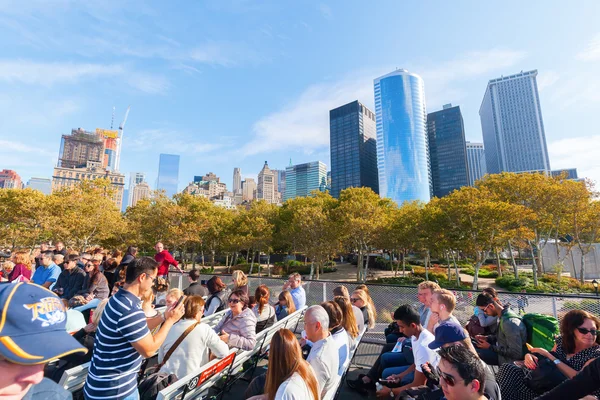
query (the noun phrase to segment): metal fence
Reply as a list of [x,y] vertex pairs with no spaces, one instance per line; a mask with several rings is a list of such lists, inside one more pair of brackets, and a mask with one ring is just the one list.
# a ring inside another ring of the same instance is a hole
[[[503,304],[509,304],[515,312],[528,313],[538,313],[551,315],[560,320],[565,313],[573,309],[583,309],[596,315],[600,315],[600,297],[576,295],[525,294],[526,301],[522,310],[518,307],[518,299],[524,293],[499,292],[499,297]],[[379,284],[367,284],[377,312],[376,327],[367,333],[365,340],[369,342],[381,342],[385,340],[382,333],[384,328],[392,321],[391,315],[399,305],[406,304],[419,305],[416,287]],[[307,305],[315,305],[333,298],[333,289],[338,286],[345,286],[350,294],[359,283],[353,282],[343,282],[315,280],[303,280],[303,286],[306,292]],[[480,291],[460,290],[453,290],[457,298],[457,303],[454,314],[464,326],[473,313],[475,300]],[[257,287],[262,284],[266,285],[271,291],[271,304],[275,303],[286,279],[281,278],[257,277],[251,276],[248,281],[249,293],[252,295]],[[190,285],[186,274],[171,274],[170,279],[171,288],[176,287],[183,289]],[[229,275],[219,275],[223,281],[231,287],[232,283]],[[209,279],[214,275],[202,275],[200,279]]]

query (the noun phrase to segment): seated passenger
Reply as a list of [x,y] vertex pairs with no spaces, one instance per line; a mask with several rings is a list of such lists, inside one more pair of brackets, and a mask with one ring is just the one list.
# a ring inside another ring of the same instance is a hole
[[322,302],[321,305],[327,312],[329,319],[329,330],[338,350],[339,360],[338,375],[342,377],[350,352],[351,344],[351,340],[342,324],[343,316],[341,308],[334,301]]
[[354,343],[360,333],[355,319],[355,315],[352,307],[350,302],[348,298],[341,296],[336,296],[333,301],[339,306],[342,312],[343,317],[341,323],[344,328],[349,336],[351,340],[351,349],[356,345]]
[[333,289],[333,293],[334,297],[340,296],[344,297],[349,301],[352,306],[352,311],[353,311],[358,328],[359,333],[360,331],[361,333],[365,325],[364,321],[364,317],[361,310],[350,301],[350,295],[347,288],[344,286],[339,286]]
[[255,294],[256,304],[252,310],[257,319],[256,334],[267,328],[273,325],[276,320],[276,315],[275,310],[269,303],[270,293],[268,287],[265,285],[261,285],[257,287]]
[[256,343],[256,317],[252,311],[247,306],[249,301],[243,290],[237,290],[232,292],[228,299],[229,309],[214,329],[217,334],[219,334],[219,338],[231,348],[238,348],[242,350],[249,350],[253,349]]
[[[207,281],[207,288],[210,295],[206,302],[205,308],[205,312],[204,316],[209,316],[215,313],[223,310],[227,308],[227,300],[229,296],[229,291],[226,286],[219,277],[214,276]],[[246,300],[248,295],[245,295]]]
[[276,314],[277,320],[281,320],[288,316],[296,311],[296,310],[291,294],[286,289],[279,294],[278,300],[279,300],[275,308],[275,312]]
[[178,378],[182,378],[197,369],[209,362],[209,351],[218,358],[223,358],[228,354],[229,348],[210,327],[206,324],[201,323],[201,318],[203,314],[205,302],[201,296],[189,296],[184,300],[185,313],[181,320],[169,331],[165,340],[159,349],[158,358],[158,363],[163,363],[163,359],[173,345],[183,333],[190,329],[192,329],[173,352],[170,357],[160,370],[161,373],[175,374]]
[[329,318],[327,313],[323,307],[319,306],[312,306],[306,311],[305,318],[305,328],[307,339],[314,343],[307,359],[308,363],[312,366],[319,385],[319,390],[321,397],[325,397],[328,393],[336,391],[335,380],[338,376],[339,364],[339,359],[337,346],[328,329],[329,323]]
[[486,379],[486,375],[484,366],[480,359],[463,346],[451,346],[440,349],[439,354],[441,359],[437,370],[439,375],[441,386],[444,393],[442,400],[485,400],[489,399],[484,395],[484,388]]

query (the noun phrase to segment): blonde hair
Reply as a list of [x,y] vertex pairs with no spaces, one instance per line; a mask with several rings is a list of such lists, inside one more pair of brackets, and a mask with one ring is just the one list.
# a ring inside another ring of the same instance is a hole
[[11,270],[9,272],[13,270],[16,264],[11,261],[4,261],[6,262],[2,263],[2,268],[6,271],[7,269]]
[[437,290],[441,289],[439,285],[439,284],[436,283],[431,281],[424,281],[420,283],[419,283],[417,287],[419,290],[430,289],[432,294]]
[[248,279],[244,272],[240,270],[233,271],[232,278],[232,279],[234,283],[234,288],[238,288],[240,287],[248,284]]
[[143,302],[141,303],[145,303],[149,302],[152,303],[154,300],[154,292],[151,288],[146,291],[146,292],[141,294],[140,299]]
[[21,252],[15,252],[13,258],[13,262],[16,264],[20,264],[25,265],[27,269],[31,270],[31,260],[29,254],[26,252],[19,251]]
[[363,301],[367,310],[367,314],[369,321],[368,327],[370,329],[374,328],[377,315],[375,307],[372,300],[366,291],[361,289],[353,291],[353,294],[356,294],[359,299]]
[[101,301],[93,312],[92,317],[92,323],[96,326],[98,326],[101,317],[103,313],[103,311],[109,299],[108,298]]
[[281,300],[285,300],[288,311],[288,314],[292,314],[296,311],[295,304],[291,295],[289,291],[285,290],[279,294],[278,300],[279,298],[280,302]]
[[455,308],[456,304],[456,298],[454,294],[450,291],[446,289],[438,289],[433,292],[433,295],[437,297],[439,303],[445,306],[447,312],[452,313]]
[[182,296],[184,295],[183,291],[177,288],[172,288],[174,289],[171,289],[167,292],[166,297],[172,296],[177,298],[178,299]]

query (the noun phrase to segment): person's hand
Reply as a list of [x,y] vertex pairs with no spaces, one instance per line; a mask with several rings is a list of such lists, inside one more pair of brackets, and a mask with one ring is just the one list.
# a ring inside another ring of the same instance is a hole
[[303,347],[305,346],[307,342],[306,343],[306,339],[302,338],[299,341],[300,346]]
[[549,352],[545,349],[541,348],[531,348],[529,352],[539,354],[548,358],[552,361],[556,358]]
[[387,387],[388,386],[383,386],[381,390],[377,391],[376,394],[378,398],[390,398],[390,393],[392,392],[391,388]]
[[538,362],[538,358],[535,356],[529,353],[527,355],[526,353],[524,360],[524,364],[528,369],[533,370],[537,368]]
[[173,323],[174,323],[180,320],[183,316],[185,312],[184,304],[183,301],[175,308],[170,308],[164,313],[165,321],[169,321]]
[[96,325],[92,323],[90,323],[83,328],[86,333],[90,333],[95,331],[96,329]]
[[220,333],[219,337],[224,343],[228,344],[230,335],[226,332],[225,331],[221,331],[221,335]]
[[92,294],[87,294],[89,295],[85,296],[85,298],[88,302],[92,300],[94,299],[92,298],[94,298]]
[[492,346],[490,344],[485,337],[479,337],[482,335],[478,335],[476,338],[477,342],[477,347],[483,349],[488,349]]
[[396,340],[398,341],[396,342],[401,343],[405,340],[406,340],[406,337],[401,337]]
[[393,375],[389,375],[386,379],[389,383],[393,383],[395,384],[399,383],[402,378],[403,377],[399,374],[391,374]]
[[283,286],[283,290],[287,290],[288,289],[290,285],[289,281],[286,281]]

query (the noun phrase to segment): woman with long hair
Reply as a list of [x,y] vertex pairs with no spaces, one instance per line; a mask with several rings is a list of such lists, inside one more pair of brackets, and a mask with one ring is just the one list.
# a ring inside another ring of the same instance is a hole
[[27,281],[31,279],[32,271],[29,254],[25,252],[16,252],[13,256],[13,261],[15,265],[12,271],[9,273],[7,278],[9,282],[11,282],[16,279],[19,278],[20,281]]
[[267,328],[273,325],[276,319],[276,314],[275,310],[269,303],[270,295],[270,291],[266,285],[261,285],[257,287],[255,294],[255,300],[257,304],[254,306],[252,310],[257,319],[256,334]]
[[[214,276],[207,281],[207,288],[210,295],[206,302],[204,316],[209,316],[217,312],[221,311],[227,307],[227,301],[229,294],[229,290],[227,290],[227,285],[222,281],[220,277]],[[247,291],[246,290],[245,294],[247,298]]]
[[284,290],[279,294],[278,298],[278,302],[275,308],[275,311],[277,320],[281,320],[296,311],[295,305],[292,297],[288,290]]
[[375,325],[376,315],[376,311],[372,300],[366,291],[362,289],[356,289],[352,294],[350,300],[352,304],[359,308],[363,314],[364,318],[365,324],[371,330]]
[[333,300],[340,308],[343,316],[342,321],[342,325],[352,340],[356,339],[359,334],[358,326],[355,317],[351,304],[349,299],[343,296],[335,296]]
[[95,308],[99,305],[101,301],[109,297],[109,288],[108,281],[99,268],[102,261],[102,254],[95,254],[92,258],[91,262],[87,263],[84,269],[86,276],[84,277],[83,288],[75,295],[83,296],[87,303],[73,309],[81,312],[90,309]]
[[245,291],[246,295],[248,295],[248,279],[244,272],[240,270],[235,270],[237,271],[233,271],[232,275],[233,289],[231,290],[237,290],[239,289]]
[[312,369],[309,365],[302,357],[302,352],[295,335],[289,329],[281,329],[275,333],[270,343],[269,360],[265,388],[265,392],[267,400],[318,400],[320,396],[316,378]]
[[343,320],[343,312],[337,303],[333,301],[322,302],[321,305],[327,313],[329,318],[329,330],[338,351],[339,360],[338,367],[338,373],[341,377],[343,373],[350,353],[350,349],[353,341],[347,333],[342,324]]
[[[530,353],[525,355],[524,366],[532,370],[538,366],[539,355],[543,356],[556,363],[557,367],[568,379],[572,379],[588,362],[600,356],[600,338],[599,334],[600,320],[592,314],[582,310],[570,310],[560,321],[560,335],[556,338],[554,348],[550,352],[541,348],[530,349]],[[525,374],[522,368],[513,364],[504,364],[500,367],[497,378],[503,397],[509,400],[520,399],[533,399],[541,395],[531,390],[525,383]],[[600,390],[593,395],[600,396]]]

